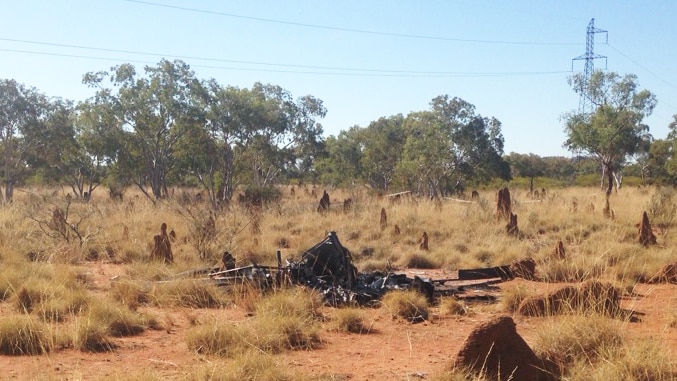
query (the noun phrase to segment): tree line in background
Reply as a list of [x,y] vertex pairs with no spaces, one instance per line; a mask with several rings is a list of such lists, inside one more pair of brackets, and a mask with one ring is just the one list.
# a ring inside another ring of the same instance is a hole
[[648,90],[638,90],[636,77],[598,72],[582,88],[579,75],[569,79],[576,92],[583,88],[597,108],[593,114],[572,113],[565,116],[566,147],[578,155],[571,158],[512,153],[505,155],[500,120],[478,114],[474,106],[462,99],[445,95],[433,99],[428,110],[379,118],[365,127],[355,126],[325,139],[320,122],[327,112],[321,99],[308,95],[296,98],[279,86],[256,83],[249,89],[222,85],[214,80],[200,80],[185,62],[161,60],[156,66],[146,66],[141,74],[131,64],[123,64],[106,71],[85,73],[83,83],[95,89],[95,96],[78,103],[48,96],[13,80],[0,80],[0,173],[3,201],[11,202],[15,187],[29,182],[68,185],[76,196],[86,200],[101,183],[114,190],[134,185],[153,201],[169,196],[170,187],[187,185],[203,187],[214,210],[229,204],[237,187],[262,190],[278,183],[303,182],[336,185],[366,184],[379,191],[411,190],[432,197],[460,192],[466,184],[480,185],[492,180],[506,182],[514,176],[531,179],[545,177],[571,184],[577,176],[604,170],[602,180],[620,186],[622,170],[648,182],[677,183],[677,160],[673,154],[677,138],[677,115],[666,140],[653,140],[642,120],[652,112],[656,99]]

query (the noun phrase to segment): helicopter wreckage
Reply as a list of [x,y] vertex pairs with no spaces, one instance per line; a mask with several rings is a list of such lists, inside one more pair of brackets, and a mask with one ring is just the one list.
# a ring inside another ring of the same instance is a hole
[[[285,285],[301,285],[317,290],[323,294],[325,303],[334,306],[349,304],[367,305],[378,300],[387,292],[393,290],[414,290],[419,292],[432,302],[436,296],[447,295],[465,295],[462,299],[475,299],[492,301],[495,297],[480,292],[491,288],[493,284],[515,278],[510,266],[501,266],[457,271],[457,277],[440,279],[430,279],[415,275],[411,277],[404,273],[384,272],[378,271],[361,273],[354,265],[351,254],[341,243],[335,232],[330,232],[324,239],[303,253],[298,261],[286,260],[283,265],[280,251],[277,252],[277,266],[259,265],[255,263],[247,266],[237,267],[233,256],[226,251],[223,256],[223,263],[220,267],[191,271],[176,275],[180,278],[189,276],[221,286],[230,286],[244,284],[251,284],[263,288],[267,288]],[[467,290],[475,291],[468,296]]]

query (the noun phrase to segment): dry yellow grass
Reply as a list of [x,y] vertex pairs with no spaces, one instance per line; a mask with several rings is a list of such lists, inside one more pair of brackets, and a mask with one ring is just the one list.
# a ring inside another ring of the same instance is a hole
[[[655,207],[657,190],[626,188],[611,197],[612,220],[603,216],[604,196],[601,190],[593,188],[548,189],[547,197],[535,203],[522,189],[513,189],[513,212],[519,216],[520,238],[506,235],[505,222],[494,217],[494,191],[480,191],[480,202],[468,203],[445,199],[436,202],[425,199],[405,198],[398,201],[374,195],[364,188],[341,190],[328,189],[333,207],[324,215],[315,211],[322,188],[317,186],[317,198],[298,186],[294,196],[283,186],[281,202],[263,208],[257,216],[258,230],[251,229],[252,214],[235,202],[229,209],[215,213],[215,235],[201,247],[194,240],[196,221],[209,213],[207,203],[181,207],[175,198],[153,204],[133,189],[126,190],[124,202],[110,201],[106,192],[97,190],[89,203],[72,202],[70,214],[84,240],[65,241],[39,223],[49,220],[52,209],[64,204],[65,190],[28,189],[18,193],[15,202],[0,209],[0,300],[14,325],[40,325],[46,337],[28,338],[27,352],[46,351],[60,345],[95,351],[108,346],[110,333],[86,324],[92,315],[92,291],[109,296],[133,327],[149,328],[151,319],[132,312],[141,306],[197,308],[221,308],[234,304],[259,315],[245,333],[226,324],[212,325],[196,322],[194,335],[199,336],[200,330],[224,335],[226,341],[255,331],[258,348],[273,354],[289,345],[301,348],[317,347],[321,336],[315,312],[293,318],[265,315],[256,307],[275,298],[245,291],[222,295],[212,288],[186,281],[163,287],[153,283],[184,271],[218,265],[222,251],[233,252],[238,264],[275,264],[275,252],[280,249],[283,258],[299,259],[302,252],[319,241],[330,231],[336,231],[361,270],[403,269],[412,266],[450,270],[507,264],[516,259],[531,257],[537,262],[537,278],[547,281],[578,281],[593,278],[609,281],[627,291],[637,282],[647,280],[663,266],[674,261],[672,220],[662,214],[657,246],[645,248],[637,243],[637,228],[642,212]],[[167,264],[149,260],[149,245],[163,222],[177,234],[172,246],[175,262]],[[80,265],[88,261],[119,264],[122,273],[117,282],[94,289],[90,275]],[[637,349],[623,342],[612,357],[603,357],[628,371],[620,375],[634,375],[638,366],[630,361]],[[512,311],[524,296],[521,289],[505,294],[503,310]],[[359,323],[359,313],[336,318],[347,324],[345,330],[353,332],[352,324]],[[424,231],[429,235],[430,251],[420,251],[417,240]],[[554,245],[561,240],[567,252],[563,259],[553,255]],[[448,314],[460,313],[457,304],[442,306]],[[380,227],[381,208],[387,210],[387,226]],[[343,199],[352,198],[351,209],[343,210]],[[677,202],[663,197],[661,205],[674,206]],[[287,308],[284,298],[276,303],[279,309]],[[640,353],[653,353],[654,349],[644,346]],[[58,337],[52,332],[68,332],[67,337]],[[667,330],[675,326],[674,319],[666,323]],[[278,332],[267,338],[259,332]]]

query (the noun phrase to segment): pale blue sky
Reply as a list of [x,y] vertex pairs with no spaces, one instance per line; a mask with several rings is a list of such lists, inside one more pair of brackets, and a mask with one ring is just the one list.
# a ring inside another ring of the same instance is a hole
[[[561,146],[565,139],[561,114],[577,109],[579,99],[566,82],[572,68],[572,59],[585,53],[586,26],[593,17],[597,28],[608,30],[609,45],[605,44],[605,35],[597,35],[595,53],[608,57],[607,69],[621,74],[635,73],[641,86],[655,92],[659,104],[647,122],[655,138],[665,138],[673,114],[677,114],[677,30],[674,26],[677,9],[677,1],[518,1],[378,0],[305,1],[109,0],[0,0],[0,78],[11,78],[51,95],[81,101],[94,93],[80,82],[84,72],[103,70],[128,61],[141,67],[158,62],[162,57],[187,61],[200,78],[215,78],[222,84],[249,88],[256,81],[280,85],[296,97],[311,94],[323,100],[329,114],[321,121],[328,136],[355,125],[364,127],[379,117],[428,109],[430,100],[439,95],[458,96],[475,105],[478,113],[502,121],[506,152],[533,153],[541,155],[570,155]],[[583,61],[574,62],[573,71],[583,71]],[[605,60],[596,60],[595,68],[605,68]]]

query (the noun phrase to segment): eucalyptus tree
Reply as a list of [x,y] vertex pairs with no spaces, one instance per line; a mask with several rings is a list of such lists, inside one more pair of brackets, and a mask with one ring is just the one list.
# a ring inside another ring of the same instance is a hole
[[418,191],[433,196],[458,190],[463,182],[471,179],[480,181],[495,177],[510,180],[510,167],[502,157],[504,140],[501,131],[501,123],[495,118],[483,117],[475,112],[475,106],[457,97],[451,98],[445,95],[434,98],[431,103],[431,110],[412,113],[406,117],[405,126],[407,133],[400,168],[409,178],[411,183],[417,187]]
[[618,73],[595,71],[587,84],[584,74],[577,74],[569,77],[569,83],[578,94],[586,89],[583,96],[587,96],[595,107],[595,111],[591,113],[572,112],[565,116],[565,131],[568,137],[564,144],[566,148],[575,153],[581,153],[595,159],[602,168],[602,183],[607,176],[607,197],[612,192],[614,180],[618,189],[621,184],[620,171],[627,158],[635,154],[643,147],[647,147],[651,139],[648,126],[642,121],[651,114],[656,104],[656,97],[649,90],[640,90],[636,75],[629,74],[621,77]]
[[313,170],[315,160],[322,149],[322,126],[315,120],[327,114],[322,101],[310,95],[294,100],[289,92],[278,86],[255,83],[251,89],[220,85],[215,79],[202,82],[200,87],[196,89],[194,98],[203,112],[199,128],[189,129],[178,146],[182,165],[207,191],[213,208],[217,209],[230,202],[235,187],[241,183],[254,188],[264,188],[272,185],[279,175],[286,171],[300,176]]
[[317,158],[326,155],[326,148],[324,139],[322,137],[324,131],[322,126],[317,120],[325,117],[327,112],[322,100],[311,95],[300,96],[293,104],[290,115],[291,119],[290,134],[287,140],[286,146],[282,148],[290,151],[292,162],[287,174],[314,182],[318,178],[314,170]]
[[328,136],[325,141],[326,156],[316,159],[315,168],[319,176],[319,181],[324,184],[329,184],[337,186],[347,186],[361,180],[363,175],[362,171],[361,162],[363,154],[362,148],[364,144],[361,137],[363,129],[358,126],[354,126],[349,129],[341,131],[337,136]]
[[510,166],[511,171],[511,175],[529,178],[530,184],[530,192],[533,192],[534,178],[540,176],[544,176],[546,171],[546,163],[541,157],[532,153],[528,154],[522,154],[511,152],[506,158]]
[[40,131],[44,122],[49,114],[49,100],[35,88],[25,86],[13,80],[3,79],[0,84],[0,174],[4,188],[4,201],[12,202],[15,186],[24,179],[28,172],[29,168],[27,161],[31,155],[38,151],[40,140],[33,139],[31,135]]
[[382,117],[375,121],[373,121],[365,128],[360,133],[362,152],[360,160],[360,166],[362,174],[371,187],[375,189],[388,190],[396,179],[397,168],[401,160],[406,139],[406,133],[404,125],[405,118],[400,114],[387,117]]
[[75,196],[86,200],[98,185],[100,180],[98,175],[89,165],[89,157],[78,140],[78,136],[75,125],[76,113],[72,102],[60,99],[53,99],[48,102],[48,112],[43,122],[31,134],[31,138],[37,149],[29,154],[27,162],[34,171],[40,174],[43,181],[69,185]]
[[[117,158],[122,172],[128,174],[131,181],[148,197],[156,200],[166,196],[168,178],[173,175],[179,176],[176,164],[176,154],[177,144],[190,129],[195,128],[203,122],[203,114],[195,93],[201,92],[201,85],[188,65],[178,59],[172,62],[163,59],[155,66],[145,66],[143,75],[138,74],[132,64],[124,64],[112,68],[110,72],[87,73],[82,82],[99,89],[95,98],[105,102],[115,115],[117,125],[121,127],[120,151]],[[104,79],[109,79],[111,88],[105,87]],[[146,186],[150,186],[150,193],[146,190]]]
[[124,144],[123,137],[125,133],[122,128],[122,122],[116,115],[113,109],[107,101],[95,98],[82,102],[76,107],[75,123],[76,142],[80,150],[79,163],[75,170],[71,171],[73,175],[73,182],[82,193],[85,188],[87,193],[91,195],[95,188],[105,181],[111,186],[128,185],[124,176],[120,174],[119,161],[121,153],[121,148]]
[[677,114],[675,114],[672,121],[668,124],[669,132],[666,139],[660,139],[652,142],[649,152],[648,169],[651,177],[677,186],[677,155],[675,154],[677,151]]
[[231,87],[225,89],[228,102],[228,113],[233,133],[232,139],[237,162],[248,182],[253,186],[259,188],[271,185],[279,174],[290,167],[305,163],[305,167],[310,167],[317,152],[318,144],[321,140],[322,129],[315,119],[325,117],[326,111],[321,100],[311,96],[305,96],[295,101],[290,93],[277,85],[255,83],[251,89]]
[[212,209],[217,210],[230,202],[237,183],[235,179],[235,157],[233,149],[235,130],[231,114],[231,93],[214,79],[202,83],[201,90],[196,99],[200,102],[200,106],[204,111],[204,121],[199,128],[190,129],[178,147],[179,156],[182,169],[195,178],[207,193]]

